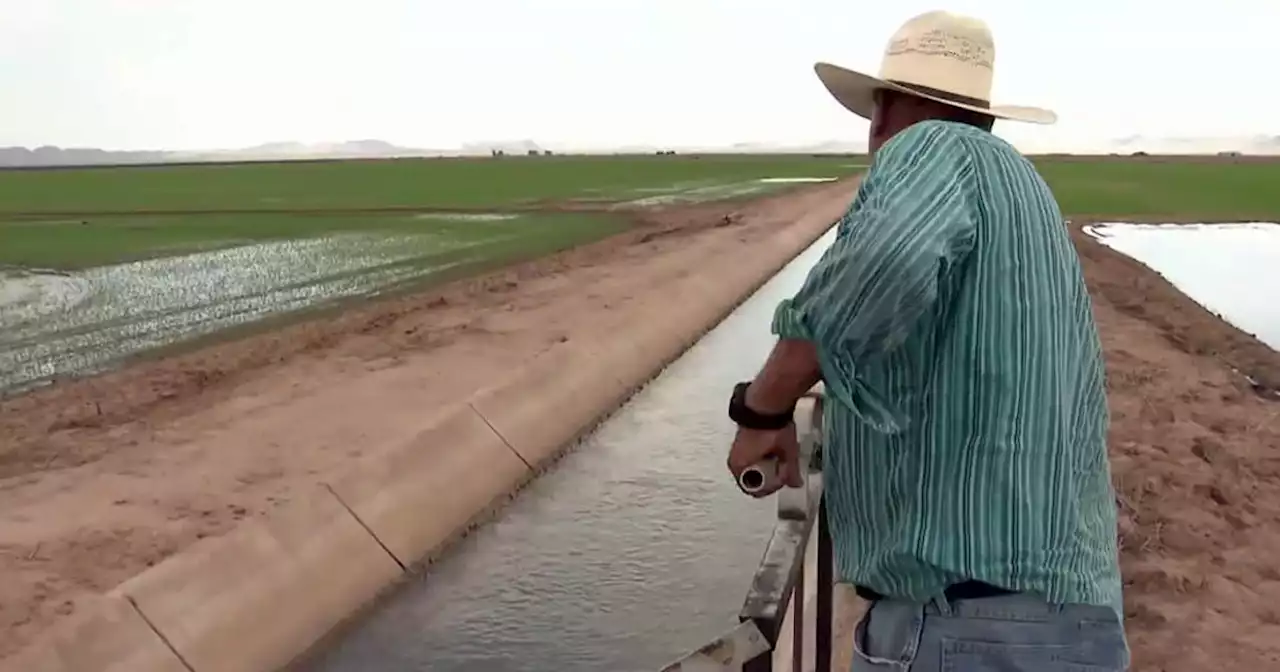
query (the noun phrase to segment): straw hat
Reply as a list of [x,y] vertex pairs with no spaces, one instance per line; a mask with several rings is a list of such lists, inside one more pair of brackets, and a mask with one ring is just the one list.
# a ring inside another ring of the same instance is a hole
[[1050,110],[1032,107],[992,105],[990,101],[995,53],[991,32],[983,21],[942,11],[933,11],[911,18],[892,36],[885,50],[878,78],[823,62],[814,65],[816,73],[831,94],[845,107],[863,118],[870,119],[874,105],[874,92],[878,89],[891,89],[1002,119],[1052,125],[1058,116]]

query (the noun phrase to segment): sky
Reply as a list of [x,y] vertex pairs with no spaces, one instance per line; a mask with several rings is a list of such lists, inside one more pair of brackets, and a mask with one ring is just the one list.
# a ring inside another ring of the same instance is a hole
[[948,4],[899,0],[879,4],[852,0],[13,0],[0,0],[0,144],[187,150],[244,147],[270,141],[323,142],[375,138],[414,148],[451,148],[467,142],[532,139],[545,146],[603,147],[629,144],[699,146],[752,142],[788,144],[865,138],[867,125],[831,99],[811,69],[819,59],[874,73],[889,36],[910,16],[940,8],[983,18],[997,41],[993,102],[1050,107],[1061,116],[1052,128],[998,124],[997,131],[1016,142],[1068,149],[1133,134],[1154,137],[1280,135],[1275,67],[1280,66],[1280,3],[1273,0],[1217,0],[1207,3],[1172,3],[1153,0],[1075,0],[1064,2],[953,0]]

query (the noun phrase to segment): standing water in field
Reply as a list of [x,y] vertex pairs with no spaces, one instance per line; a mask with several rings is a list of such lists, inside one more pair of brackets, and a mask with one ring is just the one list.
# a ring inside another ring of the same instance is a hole
[[1085,227],[1085,232],[1104,244],[1152,268],[1185,294],[1208,310],[1275,349],[1280,350],[1280,307],[1276,302],[1274,292],[1266,289],[1275,268],[1280,265],[1280,224],[1258,222],[1229,224],[1101,224]]
[[72,309],[88,296],[88,283],[83,279],[65,273],[36,269],[0,268],[0,326],[6,327],[26,323],[54,314]]
[[0,271],[0,392],[19,390],[58,377],[96,372],[124,357],[282,313],[312,307],[329,300],[373,295],[382,289],[475,261],[487,253],[484,246],[506,238],[458,238],[429,234],[382,235],[344,234],[310,239],[278,241],[94,268],[71,274],[12,269]]
[[836,181],[837,177],[767,177],[741,182],[722,182],[716,181],[681,183],[662,187],[650,187],[632,190],[634,194],[649,194],[642,197],[616,203],[614,207],[623,208],[648,207],[680,203],[696,203],[756,195],[762,195],[785,187]]

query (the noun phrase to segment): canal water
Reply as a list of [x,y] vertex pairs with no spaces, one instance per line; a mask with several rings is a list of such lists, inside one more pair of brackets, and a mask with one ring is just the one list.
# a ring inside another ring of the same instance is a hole
[[467,537],[421,578],[414,579],[302,668],[314,672],[477,671],[621,672],[655,670],[732,626],[775,520],[776,504],[772,499],[756,501],[741,494],[723,466],[734,428],[724,415],[731,385],[754,375],[774,340],[768,328],[774,306],[794,292],[835,235],[833,230],[804,252],[585,440],[583,445],[523,491],[496,520]]

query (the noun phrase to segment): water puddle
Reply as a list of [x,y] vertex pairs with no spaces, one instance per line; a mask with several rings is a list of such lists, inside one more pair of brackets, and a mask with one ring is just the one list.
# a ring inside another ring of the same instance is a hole
[[745,183],[723,184],[666,193],[662,193],[652,196],[617,203],[612,207],[619,208],[649,207],[684,203],[696,203],[720,200],[760,193],[767,189],[766,185],[750,182]]
[[699,203],[767,193],[790,185],[832,182],[839,178],[833,177],[767,177],[747,181],[728,183],[675,184],[664,187],[651,187],[633,190],[631,194],[642,193],[654,194],[617,203],[612,207],[621,208],[650,207],[686,203]]
[[1274,223],[1250,222],[1225,224],[1148,224],[1104,223],[1085,227],[1085,232],[1107,246],[1135,259],[1159,273],[1182,292],[1208,310],[1275,349],[1280,350],[1280,310],[1272,291],[1266,290],[1275,268],[1280,267],[1280,225]]
[[0,270],[0,324],[7,328],[16,325],[26,324],[46,316],[71,309],[83,301],[89,294],[88,283],[82,278],[51,270],[13,268]]
[[813,183],[835,182],[837,178],[831,177],[784,177],[782,178],[763,178],[757,181],[766,184],[790,184]]
[[496,222],[514,220],[522,215],[511,213],[449,213],[445,212],[435,213],[428,212],[413,215],[411,219],[420,220],[425,220],[459,222]]
[[339,299],[374,295],[388,288],[483,258],[488,252],[484,246],[512,239],[513,233],[496,233],[486,237],[422,233],[390,235],[348,233],[323,237],[266,242],[88,269],[74,274],[9,269],[0,274],[0,392],[20,390],[55,378],[99,371],[125,357],[280,313],[303,309]]

